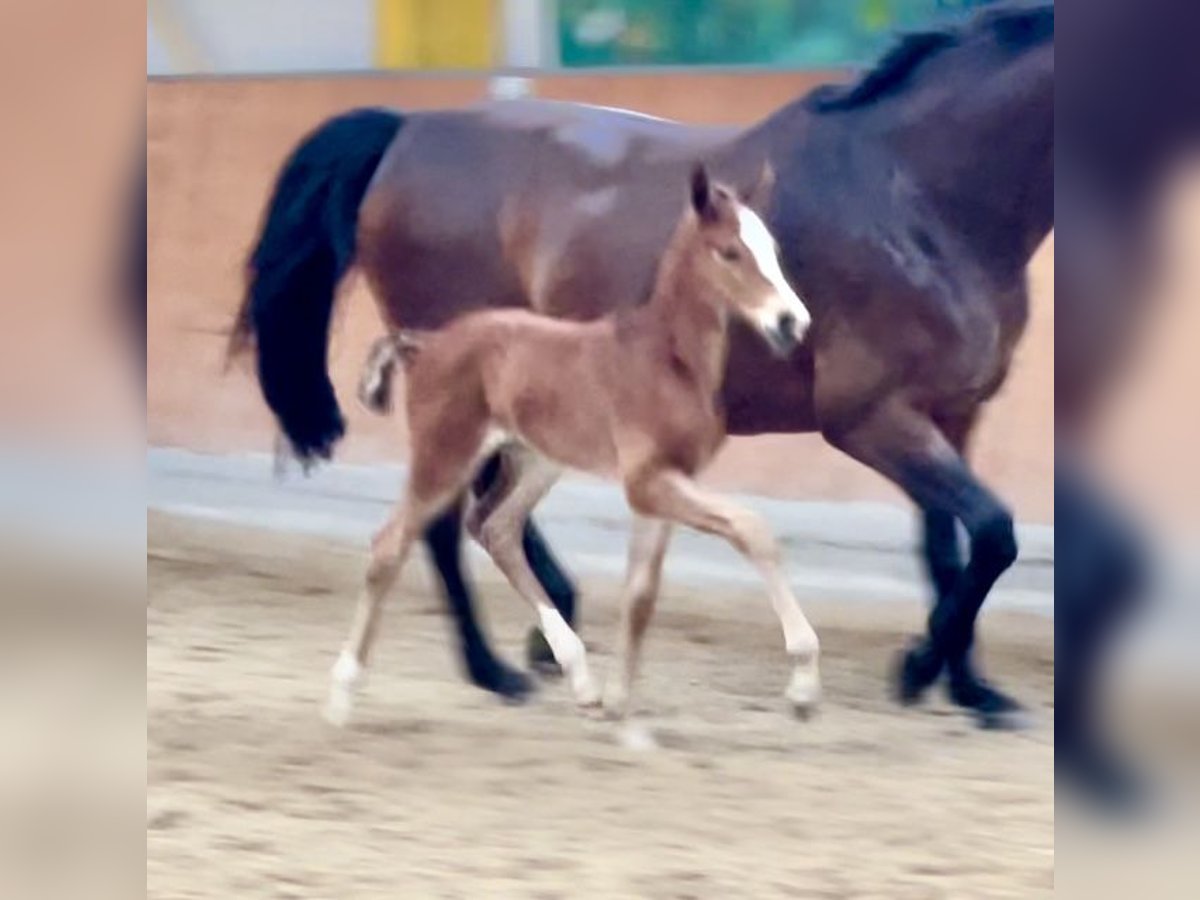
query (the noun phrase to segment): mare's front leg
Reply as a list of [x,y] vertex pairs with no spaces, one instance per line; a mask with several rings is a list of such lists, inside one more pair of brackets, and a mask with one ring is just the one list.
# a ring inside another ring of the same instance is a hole
[[[922,510],[923,530],[923,555],[927,572],[934,589],[934,610],[941,606],[944,611],[953,602],[952,593],[966,566],[959,540],[956,517],[942,509],[931,508]],[[972,638],[961,651],[946,660],[949,694],[952,701],[963,708],[990,710],[992,715],[1017,712],[1019,704],[991,685],[979,673],[974,661],[974,623],[972,623]],[[977,418],[974,412],[970,415],[939,419],[935,424],[965,462],[968,440]]]
[[[975,622],[982,605],[996,580],[1016,560],[1017,548],[1011,512],[970,473],[963,458],[932,420],[895,397],[877,406],[868,417],[845,429],[824,435],[831,443],[900,485],[925,513],[927,528],[931,514],[944,546],[952,537],[954,519],[963,522],[970,539],[970,560],[936,602],[929,618],[926,637],[905,654],[899,673],[898,691],[903,702],[916,702],[947,665],[957,666],[961,675],[973,643]],[[1020,708],[1013,700],[993,688],[976,692],[960,691],[954,699],[975,712],[985,727],[1004,727],[1015,723],[1010,716]],[[952,581],[948,569],[940,576]]]
[[778,545],[764,519],[752,512],[700,488],[690,477],[678,470],[635,470],[625,481],[629,504],[640,514],[680,523],[723,538],[756,566],[767,585],[773,607],[781,622],[787,651],[796,664],[786,694],[798,714],[807,714],[819,701],[820,685],[818,670],[819,643],[816,633],[804,615],[783,573]]
[[1111,811],[1127,811],[1145,798],[1142,780],[1113,744],[1104,721],[1100,692],[1104,663],[1121,628],[1144,600],[1148,562],[1142,537],[1110,499],[1105,497],[1078,464],[1059,449],[1055,472],[1056,552],[1054,707],[1056,782],[1083,790],[1086,796]]

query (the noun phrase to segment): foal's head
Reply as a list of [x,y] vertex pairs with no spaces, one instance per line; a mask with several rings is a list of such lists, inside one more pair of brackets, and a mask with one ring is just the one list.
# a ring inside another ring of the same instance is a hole
[[[739,195],[725,185],[711,180],[704,166],[697,164],[692,171],[690,189],[691,209],[695,216],[696,236],[701,245],[700,252],[691,256],[702,280],[731,311],[740,316],[762,333],[776,353],[785,355],[802,339],[810,324],[811,317],[805,305],[789,285],[780,268],[777,243],[759,215],[748,204],[748,198]],[[754,193],[763,193],[769,186],[770,172],[764,169],[764,179]]]

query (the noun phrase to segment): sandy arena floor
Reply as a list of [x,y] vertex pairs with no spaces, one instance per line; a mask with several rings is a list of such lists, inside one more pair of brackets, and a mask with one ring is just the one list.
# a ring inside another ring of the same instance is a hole
[[[1009,613],[985,615],[984,647],[990,673],[1032,706],[1038,723],[1024,734],[981,733],[938,697],[919,710],[901,710],[888,699],[886,674],[905,635],[919,626],[921,610],[895,604],[822,606],[819,597],[801,597],[823,639],[826,700],[821,715],[805,723],[788,716],[782,696],[788,670],[780,635],[765,598],[734,592],[686,595],[669,587],[650,634],[637,708],[662,746],[644,753],[623,748],[611,723],[577,715],[562,684],[548,681],[525,707],[508,707],[463,683],[447,643],[448,632],[422,559],[388,609],[376,662],[350,728],[336,731],[319,717],[330,665],[346,630],[363,557],[357,549],[319,540],[204,525],[152,515],[149,523],[148,604],[148,895],[157,898],[756,898],[1035,898],[1053,893],[1052,626],[1048,620]],[[513,660],[531,617],[526,608],[488,572],[478,573],[494,635]],[[588,583],[584,599],[584,634],[601,675],[607,670],[617,585]]]

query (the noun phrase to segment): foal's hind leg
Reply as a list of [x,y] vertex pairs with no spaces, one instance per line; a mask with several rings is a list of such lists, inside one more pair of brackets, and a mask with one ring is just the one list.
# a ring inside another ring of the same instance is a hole
[[815,632],[803,613],[782,571],[778,546],[766,522],[756,514],[700,488],[690,477],[677,470],[658,470],[636,473],[626,481],[626,489],[631,506],[640,514],[677,522],[724,538],[756,566],[767,585],[772,604],[783,628],[787,652],[796,663],[786,694],[799,713],[805,713],[816,705],[820,692],[818,668],[819,642]]
[[[568,624],[574,627],[577,600],[575,587],[553,554],[533,520],[530,516],[523,525],[522,546],[527,562],[545,591]],[[473,482],[472,489],[475,499],[467,525],[474,537],[478,531],[478,526],[512,488],[514,460],[510,458],[512,449],[516,444],[504,446],[486,462]],[[531,666],[543,674],[562,674],[550,647],[540,629],[535,627],[530,631],[527,641],[527,657]]]
[[384,600],[398,578],[414,542],[419,540],[424,530],[465,488],[471,473],[474,454],[470,441],[459,442],[460,457],[438,457],[430,443],[414,434],[414,458],[404,500],[372,541],[370,559],[349,637],[333,668],[331,692],[326,712],[328,720],[343,725],[351,712],[354,691],[363,674],[377,633]]
[[551,600],[530,567],[522,546],[522,532],[532,510],[560,477],[560,470],[526,448],[514,448],[507,453],[511,466],[511,481],[507,491],[476,527],[478,540],[518,593],[533,605],[538,614],[540,627],[557,662],[566,674],[576,699],[582,705],[595,705],[600,699],[588,666],[584,645]]
[[434,568],[441,583],[445,600],[458,635],[461,655],[469,680],[478,686],[514,701],[522,701],[535,687],[531,678],[503,661],[492,651],[475,609],[475,602],[463,571],[462,546],[463,518],[463,504],[459,502],[451,505],[426,528],[424,539]]
[[363,675],[378,630],[383,601],[401,572],[414,540],[418,539],[433,510],[423,504],[413,503],[411,497],[406,499],[372,541],[370,560],[349,636],[332,670],[332,681],[326,717],[335,724],[342,725],[347,721],[352,709],[354,692]]

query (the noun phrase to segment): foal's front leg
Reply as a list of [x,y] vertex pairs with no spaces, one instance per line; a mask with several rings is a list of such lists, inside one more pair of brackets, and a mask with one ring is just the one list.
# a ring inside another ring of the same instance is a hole
[[609,713],[621,718],[627,714],[633,681],[637,673],[644,636],[652,616],[659,592],[662,568],[672,529],[671,523],[635,515],[632,528],[626,577],[621,603],[616,666],[605,687],[604,706]]
[[818,667],[819,643],[816,633],[804,615],[782,571],[778,546],[767,524],[760,516],[700,487],[681,470],[640,470],[626,481],[629,503],[638,513],[680,523],[724,538],[755,565],[766,582],[773,606],[783,628],[787,652],[796,663],[786,694],[798,713],[806,713],[817,704],[820,693]]
[[560,470],[526,448],[514,449],[508,455],[512,469],[510,487],[472,528],[478,540],[517,592],[535,607],[541,630],[556,660],[566,675],[578,704],[592,707],[599,702],[599,694],[590,673],[583,643],[549,597],[530,566],[522,545],[526,521],[533,509],[561,476]]

